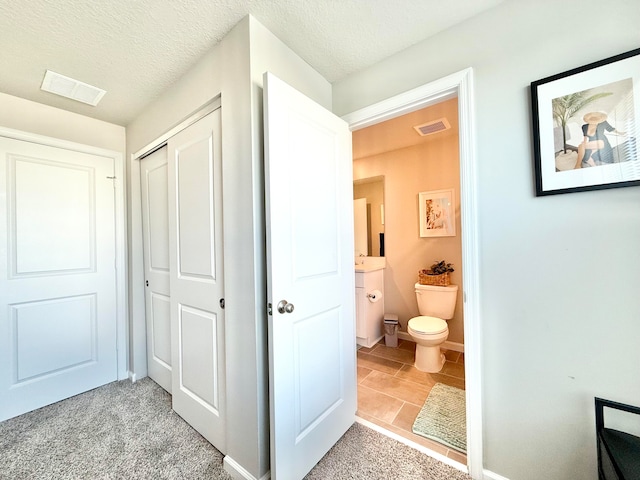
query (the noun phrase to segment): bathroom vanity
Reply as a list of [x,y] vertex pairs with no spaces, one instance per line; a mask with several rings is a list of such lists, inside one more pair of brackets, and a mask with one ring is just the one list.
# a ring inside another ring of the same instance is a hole
[[383,323],[384,317],[384,257],[382,261],[360,264],[355,266],[355,292],[356,314],[356,343],[364,347],[373,347],[384,335]]

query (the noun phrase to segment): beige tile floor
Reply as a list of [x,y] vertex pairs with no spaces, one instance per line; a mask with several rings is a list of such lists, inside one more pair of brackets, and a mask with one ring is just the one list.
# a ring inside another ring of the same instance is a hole
[[438,382],[465,389],[464,353],[443,350],[447,361],[440,373],[432,374],[419,371],[414,367],[415,343],[407,340],[399,340],[397,348],[386,347],[382,342],[370,348],[360,348],[357,353],[358,381],[358,416],[412,441],[466,465],[466,456],[441,444],[413,433],[412,426],[432,387]]

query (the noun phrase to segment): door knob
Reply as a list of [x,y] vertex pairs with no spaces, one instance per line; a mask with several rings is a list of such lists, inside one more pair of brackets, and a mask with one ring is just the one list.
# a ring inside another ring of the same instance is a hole
[[277,308],[278,312],[282,314],[287,313],[292,313],[294,310],[294,305],[290,303],[289,303],[285,300],[283,300],[278,303]]

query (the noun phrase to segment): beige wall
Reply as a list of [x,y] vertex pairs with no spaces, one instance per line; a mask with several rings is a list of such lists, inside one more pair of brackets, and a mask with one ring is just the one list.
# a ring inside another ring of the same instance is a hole
[[[402,332],[406,330],[407,323],[410,318],[419,315],[414,288],[418,279],[417,270],[429,267],[433,262],[445,259],[454,265],[455,270],[451,275],[451,282],[462,287],[462,249],[461,245],[459,155],[457,130],[432,135],[425,143],[357,159],[358,152],[354,149],[354,180],[380,175],[385,176],[385,255],[386,259],[385,280],[385,312],[398,314]],[[418,193],[449,188],[455,189],[456,219],[456,236],[424,238],[419,237]],[[454,318],[449,321],[449,342],[464,343],[463,330],[463,310],[462,293],[458,295]],[[446,106],[430,107],[436,119],[446,109],[448,118],[456,121],[457,100],[446,101]],[[380,125],[373,134],[376,138],[400,136],[401,132],[394,133],[400,127],[391,120],[384,129],[384,135],[380,134]],[[354,132],[354,144],[370,144],[366,140],[368,129]]]
[[[530,97],[530,82],[637,48],[640,44],[640,9],[636,0],[542,0],[534,2],[509,1],[334,84],[334,111],[343,115],[472,66],[474,73],[474,113],[476,120],[476,150],[478,229],[480,328],[481,333],[484,464],[488,470],[512,480],[593,480],[597,479],[593,397],[598,396],[636,405],[640,404],[640,348],[640,301],[637,294],[640,283],[640,186],[535,198]],[[588,43],[575,25],[584,12],[595,12],[598,41]]]

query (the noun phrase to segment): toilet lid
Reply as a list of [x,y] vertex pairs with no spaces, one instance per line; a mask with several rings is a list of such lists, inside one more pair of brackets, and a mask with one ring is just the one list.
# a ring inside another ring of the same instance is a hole
[[412,318],[409,322],[409,327],[413,330],[419,333],[428,334],[438,334],[444,332],[448,327],[446,322],[442,319],[436,317],[426,316],[419,316]]

